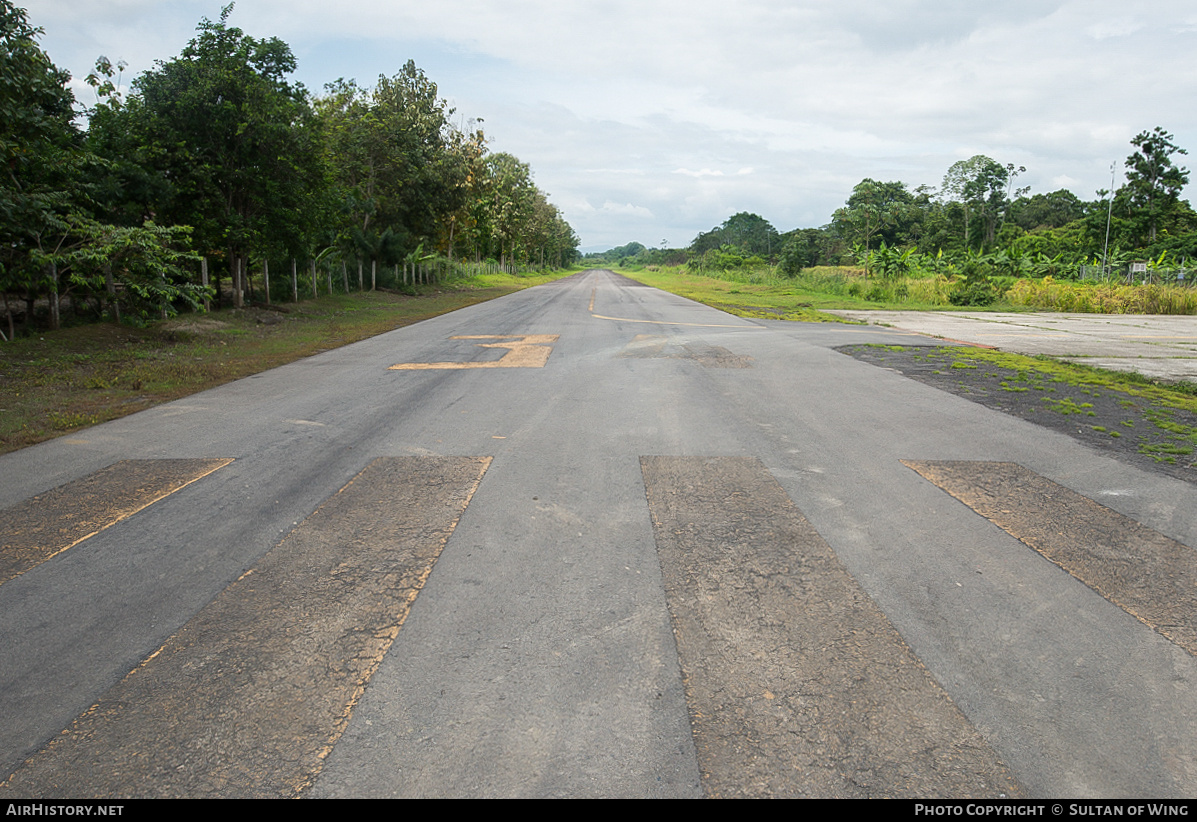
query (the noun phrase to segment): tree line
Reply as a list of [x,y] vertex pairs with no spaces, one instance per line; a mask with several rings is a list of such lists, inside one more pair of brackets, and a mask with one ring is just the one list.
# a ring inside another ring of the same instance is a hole
[[711,230],[699,233],[686,249],[648,249],[635,242],[595,257],[651,264],[688,264],[691,268],[717,270],[772,265],[791,275],[815,266],[859,265],[886,275],[917,265],[944,273],[962,272],[967,262],[981,260],[996,273],[1071,277],[1085,264],[1116,270],[1133,260],[1184,265],[1197,261],[1197,212],[1179,195],[1189,179],[1189,170],[1176,164],[1176,158],[1187,153],[1164,128],[1158,127],[1136,135],[1124,164],[1125,183],[1115,191],[1099,190],[1094,200],[1084,201],[1066,189],[1038,195],[1016,184],[1026,168],[980,155],[952,164],[938,189],[922,185],[912,189],[900,181],[862,180],[825,226],[780,233],[763,216],[745,212],[735,214]]
[[64,304],[74,313],[147,318],[225,300],[226,288],[234,306],[255,297],[268,299],[269,264],[310,271],[311,292],[317,291],[316,265],[348,284],[347,266],[371,271],[415,271],[420,263],[492,260],[503,266],[561,267],[574,262],[580,240],[534,181],[530,167],[511,154],[490,152],[480,120],[454,125],[454,110],[438,95],[437,86],[411,61],[370,88],[340,78],[316,96],[288,78],[298,67],[288,44],[276,38],[257,39],[230,25],[231,3],[215,22],[204,18],[181,54],[137,76],[127,96],[117,88],[124,67],[101,57],[88,80],[97,102],[85,111],[87,126],[81,129],[68,75],[42,52],[25,10],[0,0],[0,288],[10,338],[18,317],[27,325],[44,309],[46,324],[57,327]]

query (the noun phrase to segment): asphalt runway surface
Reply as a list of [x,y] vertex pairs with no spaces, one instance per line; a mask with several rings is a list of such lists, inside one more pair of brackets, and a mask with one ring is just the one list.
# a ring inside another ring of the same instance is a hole
[[448,314],[0,458],[0,796],[61,798],[166,796],[453,797],[721,796],[946,797],[1186,797],[1197,795],[1197,619],[1192,604],[1197,492],[1191,483],[1143,471],[1061,435],[836,352],[835,346],[927,340],[896,328],[744,320],[599,270]]

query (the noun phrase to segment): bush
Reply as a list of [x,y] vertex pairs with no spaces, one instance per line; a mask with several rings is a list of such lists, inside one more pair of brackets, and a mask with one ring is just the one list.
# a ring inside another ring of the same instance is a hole
[[1014,304],[1065,312],[1119,314],[1135,313],[1188,315],[1197,314],[1197,292],[1190,288],[1162,285],[1113,285],[1057,282],[1053,277],[1045,277],[1041,280],[1018,280],[1007,295]]
[[998,288],[992,279],[993,270],[991,266],[985,263],[969,259],[962,268],[963,279],[957,282],[949,297],[951,304],[959,306],[987,306],[993,304],[999,296]]

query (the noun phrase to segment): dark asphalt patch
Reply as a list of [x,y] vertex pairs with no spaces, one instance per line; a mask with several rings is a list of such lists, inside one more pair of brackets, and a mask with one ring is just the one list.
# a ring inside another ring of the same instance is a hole
[[903,463],[1121,608],[1189,652],[1197,656],[1197,551],[1017,464],[1000,462],[924,462],[903,460]]
[[1029,357],[1026,369],[1015,369],[968,359],[967,352],[976,347],[850,345],[835,349],[854,358],[890,369],[922,383],[1062,433],[1102,453],[1145,470],[1197,483],[1197,444],[1190,433],[1197,428],[1197,415],[1139,394],[1130,394],[1095,384],[1057,382],[1052,374],[1037,369]]
[[1021,791],[995,753],[954,704],[757,458],[641,457],[642,471],[683,673],[704,789],[710,797],[1013,797]]
[[231,462],[231,459],[162,459],[121,461],[85,477],[41,494],[15,506],[0,512],[0,585]]
[[350,714],[389,647],[489,464],[490,458],[442,457],[394,457],[375,460],[171,638],[0,787],[4,797],[291,797],[308,788],[349,721]]
[[663,335],[639,334],[621,351],[618,357],[640,359],[681,359],[694,361],[707,368],[753,368],[753,357],[738,355],[721,346],[715,346],[702,343],[672,343],[669,338]]

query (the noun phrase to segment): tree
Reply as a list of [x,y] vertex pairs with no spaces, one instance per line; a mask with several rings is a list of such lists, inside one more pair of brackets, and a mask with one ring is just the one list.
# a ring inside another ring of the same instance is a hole
[[1037,194],[1031,197],[1019,197],[1010,204],[1010,221],[1017,225],[1025,231],[1058,228],[1083,217],[1085,213],[1085,204],[1073,193],[1065,189],[1045,194]]
[[728,218],[719,226],[708,232],[700,233],[691,244],[691,249],[698,254],[725,246],[730,246],[742,253],[769,258],[780,252],[782,243],[778,231],[764,218],[753,213],[741,212]]
[[783,273],[789,276],[796,276],[802,269],[819,264],[821,247],[824,242],[823,232],[819,229],[796,229],[786,235],[780,253],[779,266]]
[[1126,185],[1120,193],[1124,202],[1123,210],[1136,215],[1138,222],[1144,229],[1146,243],[1154,243],[1162,220],[1178,205],[1180,192],[1189,180],[1187,169],[1175,166],[1171,159],[1174,154],[1187,155],[1187,150],[1177,147],[1172,141],[1174,136],[1157,126],[1152,132],[1140,132],[1131,142],[1138,149],[1126,159]]
[[437,87],[410,59],[394,77],[380,76],[374,89],[362,89],[353,81],[340,80],[326,87],[326,95],[315,104],[327,133],[329,162],[340,189],[340,197],[354,224],[364,234],[380,235],[389,229],[407,251],[421,244],[439,244],[449,252],[458,219],[470,223],[462,212],[485,149],[482,133],[462,134],[453,129],[448,119],[454,111],[437,94]]
[[985,155],[976,155],[969,159],[957,162],[951,166],[946,174],[941,187],[941,195],[950,200],[962,202],[964,209],[964,239],[967,247],[972,247],[971,219],[974,215],[980,217],[982,230],[979,245],[983,247],[994,243],[999,216],[1005,213],[1006,194],[1013,166],[1004,167]]
[[226,24],[234,6],[224,7],[219,22],[202,19],[196,35],[177,58],[141,75],[133,85],[134,96],[120,113],[100,120],[101,127],[122,130],[140,148],[144,161],[151,164],[159,183],[145,209],[171,223],[194,226],[196,242],[204,253],[225,255],[234,281],[234,303],[240,305],[245,284],[239,280],[239,260],[271,251],[304,251],[327,204],[322,150],[304,88],[285,80],[297,65],[287,44],[276,38],[257,40]]
[[[833,216],[833,224],[844,236],[852,238],[862,245],[867,256],[875,236],[894,245],[898,245],[898,236],[895,229],[909,225],[917,213],[912,195],[901,182],[880,182],[867,178],[854,187],[845,207],[837,210]],[[866,275],[868,264],[866,256]]]
[[488,156],[489,195],[486,201],[487,219],[491,237],[497,242],[498,259],[503,262],[519,259],[524,250],[522,240],[523,230],[532,216],[536,189],[532,182],[531,171],[528,165],[506,152]]
[[42,30],[29,26],[25,12],[7,0],[0,0],[0,163],[4,164],[0,174],[0,291],[25,291],[29,310],[37,293],[47,290],[56,293],[57,278],[31,256],[33,251],[50,242],[49,237],[64,228],[67,215],[78,203],[81,156],[78,131],[72,126],[74,97],[66,87],[70,74],[56,67],[35,41]]

